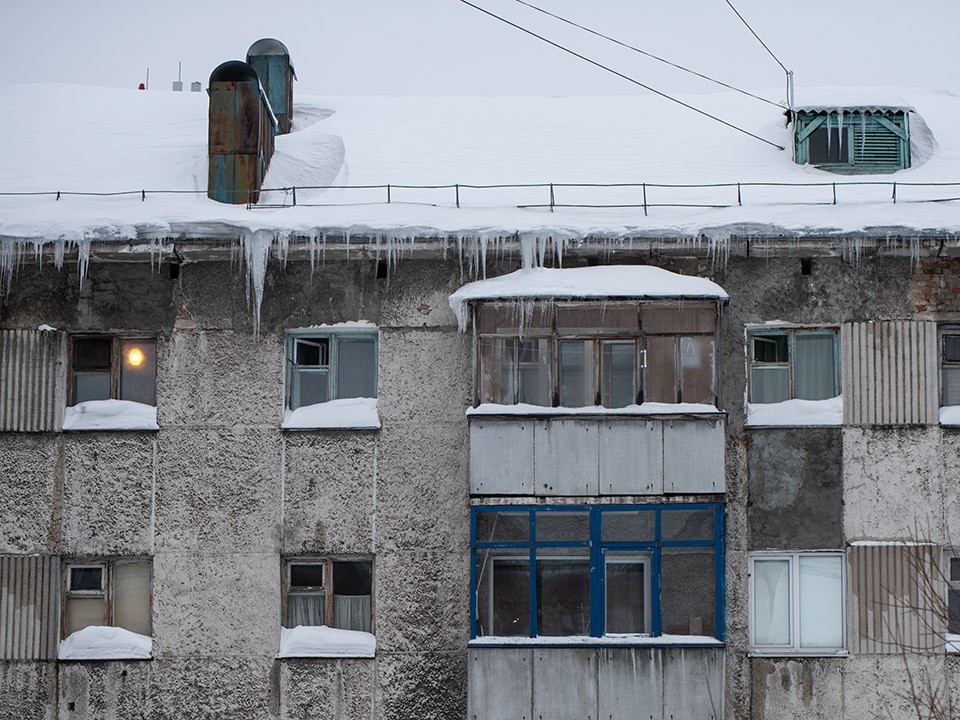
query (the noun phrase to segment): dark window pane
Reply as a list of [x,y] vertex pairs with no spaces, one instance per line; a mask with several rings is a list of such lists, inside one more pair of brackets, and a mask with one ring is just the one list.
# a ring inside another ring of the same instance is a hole
[[947,362],[960,362],[960,335],[951,335],[943,334],[943,360]]
[[590,563],[587,557],[537,558],[537,596],[536,600],[538,629],[538,636],[590,635],[590,591],[589,587]]
[[649,633],[649,566],[646,558],[622,553],[613,553],[607,552],[605,561],[606,633]]
[[477,635],[518,636],[529,636],[530,630],[529,616],[530,584],[528,551],[492,550],[480,550],[476,552],[477,562],[476,572],[477,584]]
[[368,561],[335,561],[333,565],[333,591],[335,595],[352,596],[368,596],[372,594],[372,563]]
[[74,359],[73,364],[74,370],[110,370],[112,355],[112,340],[108,338],[80,338],[73,341]]
[[661,553],[661,600],[662,630],[666,634],[715,636],[715,570],[713,548],[693,547],[665,547]]
[[316,367],[320,366],[325,367],[329,365],[329,340],[320,338],[321,339],[294,339],[294,363],[299,366],[305,366]]
[[753,358],[754,362],[759,363],[786,363],[788,360],[788,335],[764,335],[764,336],[752,336]]
[[700,540],[714,540],[714,509],[679,509],[677,510],[663,510],[661,514],[661,539],[665,541]]
[[499,512],[491,511],[489,512],[478,512],[476,518],[476,542],[527,542],[529,538],[529,512]]
[[324,564],[290,564],[290,583],[291,587],[323,587],[323,580]]
[[535,518],[536,526],[536,540],[540,542],[545,541],[589,541],[589,513],[585,511],[538,511]]
[[111,376],[109,372],[75,372],[73,379],[73,404],[96,400],[110,400]]
[[103,568],[99,567],[72,567],[70,570],[70,590],[77,591],[100,591],[103,587],[102,580]]
[[951,558],[950,560],[949,581],[960,581],[960,559],[956,558]]
[[601,342],[601,406],[615,408],[635,404],[637,400],[636,377],[636,346],[633,340],[606,340]]
[[121,362],[120,385],[120,399],[151,405],[156,405],[156,341],[152,339],[143,340],[124,340],[120,341]]
[[952,634],[960,634],[960,590],[950,589],[948,592],[948,610],[949,614],[948,621],[948,632]]
[[808,155],[810,164],[841,163],[846,163],[848,156],[848,137],[843,137],[844,141],[841,149],[841,130],[836,126],[837,118],[832,118],[833,127],[828,131],[825,123],[813,131],[808,138]]
[[601,514],[601,538],[603,542],[651,542],[655,540],[655,511],[634,510],[629,511],[606,511]]
[[292,383],[290,403],[292,409],[324,402],[329,400],[328,370],[302,370],[294,368],[292,372]]

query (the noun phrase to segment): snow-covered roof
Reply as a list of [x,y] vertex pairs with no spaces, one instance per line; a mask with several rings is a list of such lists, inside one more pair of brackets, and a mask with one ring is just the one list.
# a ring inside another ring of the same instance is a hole
[[[0,242],[44,238],[76,241],[238,237],[255,232],[315,238],[325,234],[405,239],[415,237],[490,238],[521,235],[560,238],[691,238],[729,234],[826,236],[847,233],[951,233],[960,231],[960,216],[954,202],[913,202],[959,196],[960,187],[918,187],[909,183],[960,182],[960,97],[923,91],[877,91],[872,98],[888,106],[894,97],[908,97],[918,113],[911,121],[913,168],[888,175],[870,175],[871,184],[844,186],[848,179],[794,163],[782,109],[730,92],[681,98],[786,150],[781,150],[655,96],[538,98],[297,97],[291,134],[278,137],[265,188],[297,188],[297,207],[269,208],[270,204],[292,203],[292,192],[265,192],[259,208],[223,205],[207,198],[207,99],[205,94],[58,85],[0,87],[0,105],[19,110],[0,115],[0,193],[132,193],[108,196],[0,195]],[[857,90],[832,91],[858,108],[864,93]],[[890,201],[892,180],[898,181],[897,204]],[[799,100],[820,95],[800,88]],[[837,204],[832,204],[832,182],[837,181]],[[615,187],[588,187],[583,184],[629,184]],[[401,185],[445,186],[411,190]],[[612,205],[621,207],[567,207],[563,205]],[[533,187],[469,187],[529,184]]]
[[821,112],[899,112],[917,112],[915,107],[905,100],[901,90],[878,88],[817,88],[806,91],[801,90],[793,107],[794,111]]

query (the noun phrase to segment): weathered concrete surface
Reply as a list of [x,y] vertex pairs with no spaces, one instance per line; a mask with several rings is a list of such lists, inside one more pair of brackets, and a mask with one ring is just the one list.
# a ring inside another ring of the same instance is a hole
[[380,325],[387,327],[455,327],[457,322],[448,302],[449,296],[462,285],[463,279],[455,261],[435,262],[404,259],[398,267],[392,269],[382,292],[380,310]]
[[408,720],[412,718],[433,718],[437,720],[463,720],[466,712],[466,652],[462,649],[448,653],[383,653],[377,661],[376,696],[377,710],[376,717],[385,720]]
[[62,436],[50,434],[0,433],[0,553],[49,553],[58,551],[60,540],[63,481]]
[[52,720],[57,717],[57,665],[53,662],[34,662],[0,661],[0,720]]
[[307,659],[303,660],[286,659],[277,662],[279,666],[280,702],[280,720],[369,720],[378,716],[375,707],[376,660]]
[[378,437],[377,432],[288,432],[284,436],[283,552],[289,554],[332,553],[368,554],[373,551],[373,532],[375,512],[374,495]]
[[842,547],[842,490],[841,485],[842,437],[840,428],[801,428],[777,430],[751,430],[747,435],[749,443],[748,456],[749,491],[750,549],[757,550],[836,549]]
[[939,455],[942,459],[943,498],[944,546],[960,547],[960,429],[954,429],[942,428]]
[[754,658],[749,662],[752,675],[751,698],[752,720],[806,720],[814,718],[837,720],[843,717],[843,676],[846,658],[808,658],[800,659],[778,658]]
[[153,720],[180,720],[187,718],[203,720],[267,720],[278,716],[278,675],[274,670],[274,660],[267,657],[218,657],[203,656],[191,658],[160,659],[151,663],[150,701]]
[[64,529],[63,553],[75,555],[148,555],[152,548],[151,524],[155,473],[155,454],[156,432],[84,432],[64,434],[64,456],[65,460],[63,525]]
[[73,720],[100,720],[104,719],[129,720],[140,719],[147,720],[152,717],[150,691],[151,661],[127,662],[104,662],[61,663],[58,668],[59,718]]

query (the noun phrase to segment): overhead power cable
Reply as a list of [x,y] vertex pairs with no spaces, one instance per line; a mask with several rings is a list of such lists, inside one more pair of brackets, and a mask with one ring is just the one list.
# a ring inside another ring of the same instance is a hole
[[688,68],[614,38],[539,7],[523,0],[514,0],[518,3],[567,24],[620,46],[700,78],[737,92],[763,102],[782,109],[781,105],[765,98]]
[[784,147],[709,113],[658,90],[624,74],[608,66],[591,59],[551,40],[466,0],[459,0],[460,2],[538,39],[569,54],[668,100],[715,121],[736,131],[783,151]]
[[756,39],[785,72],[789,74],[790,72],[787,68],[764,42],[729,0],[725,0],[728,5]]

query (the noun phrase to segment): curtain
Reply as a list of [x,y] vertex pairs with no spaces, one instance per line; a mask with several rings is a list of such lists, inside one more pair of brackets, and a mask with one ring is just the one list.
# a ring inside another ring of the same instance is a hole
[[820,557],[816,556],[799,557],[800,647],[833,648],[843,647],[842,558],[835,556]]
[[289,593],[287,599],[287,627],[292,628],[299,626],[318,626],[324,624],[324,594],[320,593],[305,594],[296,593]]
[[367,595],[350,596],[346,595],[333,595],[333,626],[340,629],[371,632],[371,596]]
[[761,646],[790,645],[790,562],[786,560],[756,560],[754,564],[754,643]]
[[798,333],[795,337],[795,356],[793,366],[795,381],[796,398],[808,400],[822,400],[837,396],[835,384],[835,334],[808,334]]

